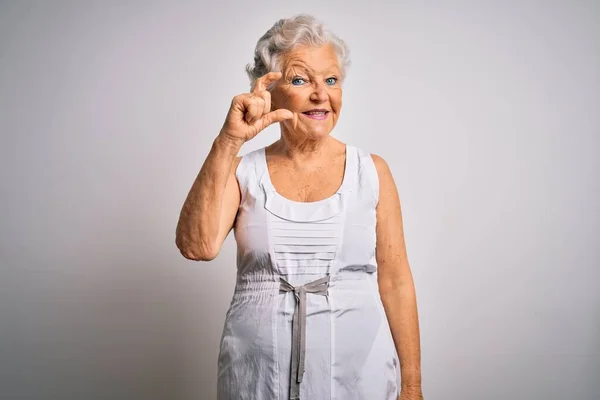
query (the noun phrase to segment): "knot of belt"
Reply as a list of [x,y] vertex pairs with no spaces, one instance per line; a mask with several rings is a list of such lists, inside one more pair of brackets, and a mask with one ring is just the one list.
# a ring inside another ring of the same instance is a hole
[[284,278],[280,277],[280,290],[287,292],[293,292],[296,300],[296,305],[293,316],[292,347],[292,361],[290,383],[290,399],[299,399],[299,390],[304,371],[305,357],[306,308],[306,293],[328,296],[329,275],[324,277],[297,287],[295,287],[285,280]]

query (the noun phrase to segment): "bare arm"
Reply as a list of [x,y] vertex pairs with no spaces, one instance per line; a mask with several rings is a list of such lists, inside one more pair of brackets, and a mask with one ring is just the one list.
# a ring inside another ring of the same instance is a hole
[[236,142],[219,135],[215,140],[209,153],[202,167],[189,192],[181,211],[176,232],[176,244],[183,256],[189,259],[199,261],[208,261],[213,259],[217,256],[224,241],[233,226],[240,201],[239,185],[235,176],[235,171],[241,158],[236,158],[242,143]]
[[390,326],[401,365],[402,398],[421,399],[420,335],[419,331],[416,295],[411,271],[409,266],[405,244],[400,201],[397,189],[389,167],[383,158],[376,155],[372,156],[378,172],[380,186],[379,203],[377,207],[377,236],[376,255],[378,266],[378,281],[380,294]]
[[176,244],[183,256],[191,260],[206,261],[214,259],[218,254],[226,237],[233,226],[240,202],[240,188],[234,173],[241,159],[236,157],[243,143],[253,138],[270,124],[294,117],[290,110],[280,109],[271,112],[270,92],[265,88],[280,78],[282,72],[270,72],[258,78],[251,93],[244,93],[234,97],[222,129],[213,143],[210,152],[192,186],[182,208],[176,230]]

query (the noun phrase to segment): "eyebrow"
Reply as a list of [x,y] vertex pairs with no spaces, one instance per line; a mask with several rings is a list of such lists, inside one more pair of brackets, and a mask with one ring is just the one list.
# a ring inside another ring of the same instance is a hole
[[[288,65],[286,69],[289,70],[295,68],[301,69],[303,71],[309,74],[314,75],[314,71],[301,64],[297,64],[291,63],[293,64]],[[334,75],[339,76],[340,74],[339,69],[337,68],[334,68],[330,69],[326,69],[324,75]]]

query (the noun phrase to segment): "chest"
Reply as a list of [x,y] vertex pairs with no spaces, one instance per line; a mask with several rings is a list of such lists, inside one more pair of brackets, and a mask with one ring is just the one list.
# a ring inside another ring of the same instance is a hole
[[[272,193],[257,186],[247,191],[236,220],[234,232],[238,248],[238,264],[241,271],[245,273],[274,268],[279,274],[292,275],[303,273],[322,274],[343,269],[364,270],[370,272],[375,270],[376,224],[376,214],[375,205],[364,196],[367,192],[358,192],[352,184],[352,190],[345,190],[342,196],[339,210],[329,204],[290,204]],[[310,212],[303,214],[304,208],[310,208]],[[286,207],[280,207],[282,203],[287,203]],[[310,217],[311,221],[306,221],[304,217]]]
[[271,181],[277,192],[282,196],[292,201],[305,202],[314,202],[329,198],[335,194],[342,184],[344,177],[345,161],[343,160],[333,160],[329,163],[310,169],[298,169],[289,164],[276,162],[268,164],[269,172]]

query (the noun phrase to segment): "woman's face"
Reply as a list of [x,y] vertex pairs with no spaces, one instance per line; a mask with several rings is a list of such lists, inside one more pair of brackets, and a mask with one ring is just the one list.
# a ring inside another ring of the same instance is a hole
[[271,92],[271,97],[274,109],[288,109],[294,114],[293,118],[281,122],[283,129],[295,135],[304,136],[310,139],[318,139],[329,134],[337,123],[342,104],[341,73],[337,57],[333,48],[329,45],[317,47],[300,46],[287,53],[282,61],[282,76]]

